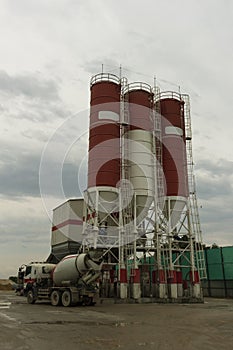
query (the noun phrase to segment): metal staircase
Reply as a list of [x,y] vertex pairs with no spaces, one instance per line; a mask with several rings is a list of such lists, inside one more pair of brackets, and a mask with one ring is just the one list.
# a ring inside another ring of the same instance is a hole
[[194,172],[194,165],[192,151],[192,132],[191,128],[190,107],[190,101],[188,95],[182,95],[182,99],[184,102],[184,114],[186,137],[186,146],[187,168],[188,177],[189,199],[189,206],[191,223],[192,233],[195,245],[195,254],[194,252],[195,264],[199,273],[200,279],[206,279],[206,270],[204,252],[203,247],[202,234],[200,222],[196,192],[196,188]]
[[133,200],[133,191],[131,187],[130,180],[130,142],[129,133],[130,129],[129,106],[127,80],[128,79],[122,78],[121,85],[121,114],[120,118],[121,136],[121,144],[120,148],[121,162],[121,173],[120,196],[120,209],[122,220],[120,231],[119,248],[119,259],[120,265],[128,261],[127,257],[133,254],[133,247],[131,243],[132,239],[133,224],[132,220],[133,214],[132,204]]
[[161,120],[160,99],[160,89],[157,87],[155,87],[155,102],[154,100],[155,110],[154,120],[155,126],[154,130],[155,136],[155,145],[156,165],[157,185],[157,199],[159,203],[162,197],[163,199],[164,193],[164,183],[163,179],[162,158],[162,139],[161,124]]

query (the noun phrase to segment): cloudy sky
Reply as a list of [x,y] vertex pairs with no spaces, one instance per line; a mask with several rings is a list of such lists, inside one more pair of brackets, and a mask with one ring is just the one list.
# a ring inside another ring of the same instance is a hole
[[[232,154],[233,144],[233,102],[232,95],[233,73],[232,65],[233,59],[233,4],[231,0],[146,0],[142,1],[134,0],[115,1],[111,0],[0,0],[0,120],[1,124],[0,151],[0,278],[15,274],[19,265],[28,261],[46,259],[50,251],[51,209],[66,198],[80,196],[85,184],[89,95],[89,82],[92,75],[100,72],[102,63],[106,71],[118,74],[120,65],[130,81],[144,81],[153,85],[154,75],[162,90],[177,90],[181,86],[181,92],[189,94],[191,99],[195,171],[204,243],[208,244],[233,245],[233,158]],[[61,158],[65,161],[61,176],[63,181],[63,194],[51,177],[52,173],[58,171]],[[43,170],[42,179],[48,180],[43,188],[41,197],[39,182],[39,170],[41,159],[44,155],[49,168]],[[80,188],[76,185],[79,176]]]

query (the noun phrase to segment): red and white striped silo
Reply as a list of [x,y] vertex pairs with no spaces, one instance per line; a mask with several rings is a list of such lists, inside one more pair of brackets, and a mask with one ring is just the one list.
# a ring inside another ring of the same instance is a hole
[[182,212],[187,202],[188,192],[188,183],[187,166],[185,132],[184,109],[184,103],[179,94],[174,92],[162,92],[160,96],[161,130],[162,128],[162,155],[163,169],[165,181],[165,198],[163,211],[165,216],[169,222],[170,229],[173,230],[179,221]]
[[[153,98],[154,96],[150,85],[140,82],[135,82],[125,86],[123,90],[125,107],[128,113],[128,127],[123,142],[126,142],[125,156],[127,157],[128,171],[127,177],[130,182],[133,196],[131,204],[132,206],[132,220],[134,224],[134,229],[137,230],[137,226],[143,221],[148,214],[149,209],[152,203],[154,196],[154,180],[152,164],[153,164],[153,121],[152,114]],[[140,276],[140,271],[135,260],[135,263],[131,271],[131,279],[132,297],[137,300],[141,295]]]
[[106,216],[107,225],[111,227],[117,224],[111,221],[109,214],[119,211],[119,195],[117,186],[120,180],[120,98],[121,88],[119,78],[113,74],[101,73],[92,77],[90,85],[91,96],[90,107],[89,151],[88,158],[88,206],[91,206],[92,212],[98,216],[99,224]]
[[120,148],[120,129],[119,125],[120,103],[120,86],[118,77],[111,74],[100,74],[93,77],[91,81],[91,98],[90,123],[89,146],[88,180],[88,188],[98,186],[107,186],[115,188],[120,179],[120,168],[119,164]]
[[137,226],[147,215],[150,207],[154,197],[154,190],[153,159],[153,120],[152,116],[153,96],[152,90],[149,84],[138,82],[140,83],[135,82],[127,85],[124,90],[124,100],[128,102],[129,121],[130,127],[127,135],[129,144],[128,156],[129,164],[129,177],[134,193],[133,214],[136,215],[136,222]]

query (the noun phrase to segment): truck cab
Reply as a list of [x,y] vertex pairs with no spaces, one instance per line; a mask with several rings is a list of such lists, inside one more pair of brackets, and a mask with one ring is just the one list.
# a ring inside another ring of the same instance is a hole
[[27,265],[26,266],[24,276],[24,291],[26,295],[28,291],[32,288],[34,284],[36,284],[42,287],[47,287],[52,285],[52,272],[54,269],[56,265],[55,264],[51,264],[40,262],[33,262]]

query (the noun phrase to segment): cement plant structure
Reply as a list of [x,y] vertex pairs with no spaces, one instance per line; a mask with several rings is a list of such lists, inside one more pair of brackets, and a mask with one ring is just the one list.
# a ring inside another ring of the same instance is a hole
[[197,204],[192,152],[192,138],[189,95],[173,92],[161,92],[158,87],[154,87],[142,82],[128,83],[127,79],[108,73],[101,73],[92,77],[90,85],[91,94],[88,167],[88,186],[83,199],[73,199],[54,209],[52,236],[52,255],[59,260],[66,253],[72,253],[77,248],[81,251],[89,251],[94,257],[104,259],[102,275],[100,282],[100,297],[105,298],[112,298],[124,300],[174,302],[202,302],[201,280],[206,278],[202,238]]

